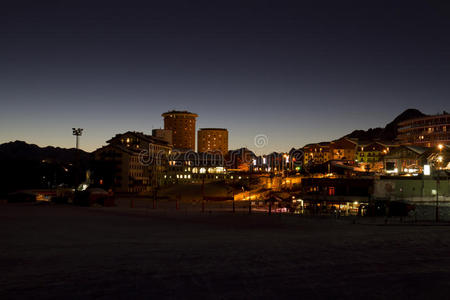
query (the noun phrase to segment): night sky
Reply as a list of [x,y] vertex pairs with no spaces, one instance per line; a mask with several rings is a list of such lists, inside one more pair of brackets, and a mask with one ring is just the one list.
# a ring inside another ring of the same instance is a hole
[[[22,140],[44,146],[74,147],[71,127],[85,128],[80,147],[88,152],[96,149],[114,134],[130,130],[149,132],[164,125],[160,114],[170,109],[188,110],[199,114],[197,127],[225,127],[230,131],[230,149],[246,146],[258,153],[284,151],[310,143],[338,138],[354,130],[383,126],[407,108],[416,108],[431,115],[450,108],[450,6],[447,1],[237,1],[30,1],[0,1],[0,142]],[[269,140],[267,147],[259,149],[254,146],[254,135],[265,134]]]

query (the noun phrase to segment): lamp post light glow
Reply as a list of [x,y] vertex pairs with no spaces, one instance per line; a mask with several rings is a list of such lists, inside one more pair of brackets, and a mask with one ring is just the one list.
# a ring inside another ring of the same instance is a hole
[[444,148],[443,144],[439,144],[438,146],[439,152],[440,150],[440,154],[437,158],[439,165],[439,169],[443,168],[442,167],[443,158],[442,153],[442,149]]
[[288,169],[289,157],[287,154],[283,154],[282,158],[280,158],[281,162],[280,160],[282,174],[284,175],[285,171],[289,170]]

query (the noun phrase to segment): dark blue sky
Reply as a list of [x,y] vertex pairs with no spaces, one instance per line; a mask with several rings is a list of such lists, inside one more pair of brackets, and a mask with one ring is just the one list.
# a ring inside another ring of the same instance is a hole
[[[450,83],[450,7],[447,1],[149,1],[67,1],[3,1],[0,8],[0,143],[18,139],[42,145],[73,147],[72,127],[86,128],[80,147],[90,151],[100,146],[115,133],[131,130],[148,132],[163,125],[161,113],[171,109],[184,109],[199,113],[198,127],[224,127],[230,130],[230,148],[246,146],[258,152],[283,151],[309,143],[338,138],[356,129],[383,126],[407,108],[417,108],[426,113],[432,114],[449,109]],[[267,134],[270,143],[264,148],[258,150],[254,145],[254,135]]]

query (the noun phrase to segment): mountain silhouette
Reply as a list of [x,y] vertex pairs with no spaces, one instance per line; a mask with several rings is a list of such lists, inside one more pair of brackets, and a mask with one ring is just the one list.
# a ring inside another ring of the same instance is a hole
[[403,121],[407,120],[426,116],[427,115],[416,109],[407,109],[399,115],[391,122],[387,124],[384,128],[379,127],[375,128],[371,128],[367,130],[356,130],[349,134],[344,137],[359,139],[357,140],[365,140],[369,141],[374,140],[382,140],[391,141],[395,140],[397,134],[398,124]]
[[73,186],[78,176],[83,179],[82,175],[87,170],[90,165],[92,154],[81,150],[77,150],[73,148],[69,149],[48,146],[42,148],[36,145],[20,141],[5,143],[0,145],[0,162],[3,172],[0,173],[0,197],[4,197],[7,193],[22,189],[46,188],[55,187],[56,185],[65,184]]
[[[34,144],[29,144],[23,141],[15,141],[2,144],[0,144],[0,160],[47,160],[60,163],[71,163],[75,160],[76,156],[76,148],[64,148],[48,146],[43,148],[38,146]],[[91,154],[82,150],[78,150],[78,155],[80,160],[83,161],[90,160]]]

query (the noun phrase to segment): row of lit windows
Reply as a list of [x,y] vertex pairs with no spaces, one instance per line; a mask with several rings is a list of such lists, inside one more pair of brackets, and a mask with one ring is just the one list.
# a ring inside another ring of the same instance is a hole
[[379,152],[365,152],[361,153],[357,153],[357,156],[361,157],[366,156],[377,156],[381,153]]
[[133,177],[143,177],[143,172],[130,172],[130,173],[129,175]]

